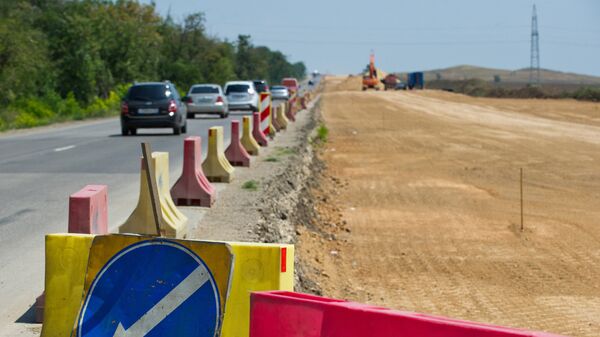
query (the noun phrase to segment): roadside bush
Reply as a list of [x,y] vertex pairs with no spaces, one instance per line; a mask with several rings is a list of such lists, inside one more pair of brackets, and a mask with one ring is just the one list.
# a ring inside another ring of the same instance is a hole
[[13,127],[16,128],[28,128],[36,126],[44,125],[44,121],[39,119],[34,115],[26,112],[21,112],[19,113],[18,113],[13,123]]

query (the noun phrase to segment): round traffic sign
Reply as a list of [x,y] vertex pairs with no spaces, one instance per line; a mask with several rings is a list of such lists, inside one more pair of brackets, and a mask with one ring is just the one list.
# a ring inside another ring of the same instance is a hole
[[201,258],[188,248],[178,243],[163,239],[153,239],[130,245],[113,256],[98,273],[91,285],[83,305],[78,322],[77,336],[82,337],[138,337],[145,336],[152,337],[165,336],[214,337],[218,329],[220,321],[220,296],[213,275]]

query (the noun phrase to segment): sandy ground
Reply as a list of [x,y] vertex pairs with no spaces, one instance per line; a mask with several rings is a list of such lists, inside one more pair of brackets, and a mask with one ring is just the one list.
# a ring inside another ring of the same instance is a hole
[[[322,98],[322,116],[330,131],[328,143],[321,149],[320,158],[327,167],[313,191],[318,222],[297,228],[299,254],[312,271],[319,292],[329,296],[382,305],[394,308],[576,336],[600,336],[600,186],[600,104],[570,101],[479,99],[438,91],[406,92],[359,92],[359,78],[328,78]],[[524,231],[520,230],[519,168],[524,169]]]

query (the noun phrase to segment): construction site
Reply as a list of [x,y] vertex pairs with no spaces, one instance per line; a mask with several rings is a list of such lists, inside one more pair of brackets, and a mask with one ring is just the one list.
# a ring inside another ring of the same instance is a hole
[[[552,68],[541,67],[537,6],[512,0],[499,4],[470,2],[374,4],[379,25],[369,24],[363,3],[302,3],[306,8],[320,7],[301,19],[289,15],[288,5],[188,3],[184,9],[170,1],[11,1],[0,7],[0,67],[0,263],[0,337],[600,337],[600,117],[600,70],[594,44],[577,38],[598,31],[591,4],[582,7],[544,1],[544,49]],[[308,58],[310,68],[290,55],[291,51]],[[528,54],[529,67],[521,67]]]
[[[567,100],[520,100],[477,98],[434,90],[385,92],[377,91],[361,92],[360,77],[327,77],[321,99],[320,114],[329,131],[327,144],[317,152],[321,176],[311,190],[318,220],[302,222],[297,247],[302,261],[310,267],[318,292],[331,296],[406,310],[516,327],[523,327],[575,336],[596,336],[600,330],[600,273],[600,232],[597,225],[600,179],[597,174],[600,106],[596,103]],[[523,209],[521,214],[521,169],[523,173]]]

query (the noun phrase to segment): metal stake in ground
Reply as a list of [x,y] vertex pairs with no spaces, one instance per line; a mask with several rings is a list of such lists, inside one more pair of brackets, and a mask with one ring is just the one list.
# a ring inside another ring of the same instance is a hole
[[146,168],[146,176],[147,182],[150,192],[151,205],[152,207],[154,221],[156,228],[157,236],[162,236],[161,228],[163,227],[161,221],[161,217],[159,212],[161,212],[156,182],[153,162],[151,160],[151,148],[149,143],[143,142],[141,144],[143,157],[143,161]]
[[521,226],[520,228],[522,232],[524,230],[523,213],[523,168],[520,168],[520,200]]

